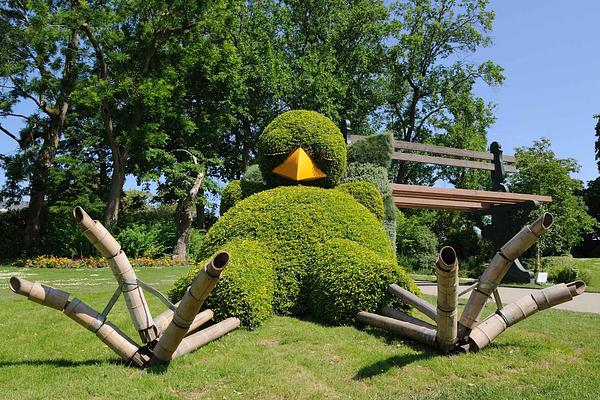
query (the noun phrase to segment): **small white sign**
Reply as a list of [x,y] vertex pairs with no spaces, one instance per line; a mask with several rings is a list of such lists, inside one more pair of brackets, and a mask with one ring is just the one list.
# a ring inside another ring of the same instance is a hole
[[548,273],[546,272],[539,272],[536,279],[536,283],[538,284],[542,284],[547,283],[548,275]]

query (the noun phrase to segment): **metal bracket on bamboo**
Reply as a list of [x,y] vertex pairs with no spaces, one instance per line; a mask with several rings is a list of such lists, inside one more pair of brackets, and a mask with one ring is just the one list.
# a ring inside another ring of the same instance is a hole
[[[492,260],[478,281],[458,294],[458,264],[455,251],[450,247],[445,247],[440,251],[436,265],[437,285],[437,308],[414,294],[394,284],[389,286],[389,291],[407,304],[412,306],[436,322],[435,326],[400,311],[384,307],[381,315],[364,312],[356,314],[359,322],[375,326],[395,334],[408,337],[445,353],[455,353],[480,350],[509,327],[537,312],[571,300],[585,291],[585,283],[580,281],[556,285],[526,296],[518,301],[504,306],[497,288],[512,262],[519,257],[538,240],[551,227],[553,220],[552,215],[545,213],[533,223],[525,227],[504,245]],[[497,308],[496,312],[480,322],[479,317],[486,303],[493,295]],[[471,291],[471,295],[458,322],[457,318],[458,297]]]
[[[76,298],[69,301],[70,293],[36,282],[32,282],[16,277],[10,278],[10,287],[13,292],[20,294],[37,303],[63,312],[67,316],[93,333],[130,366],[141,368],[156,364],[166,364],[175,358],[193,351],[239,327],[241,321],[236,318],[228,318],[200,331],[198,329],[213,318],[214,314],[211,310],[205,310],[199,313],[203,303],[218,282],[222,272],[227,265],[230,257],[228,253],[221,252],[208,262],[195,278],[181,302],[173,304],[158,290],[138,279],[120,245],[98,221],[93,221],[82,208],[78,207],[74,210],[75,219],[93,245],[106,257],[117,282],[118,286],[101,313]],[[122,293],[133,323],[145,345],[141,346],[108,321],[108,315]],[[147,290],[167,306],[167,311],[153,319],[141,289]]]

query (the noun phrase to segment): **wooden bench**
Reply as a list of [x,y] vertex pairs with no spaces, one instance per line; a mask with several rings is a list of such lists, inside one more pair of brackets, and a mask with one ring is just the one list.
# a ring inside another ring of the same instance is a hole
[[[459,211],[480,211],[489,209],[496,205],[513,205],[530,202],[539,203],[551,203],[551,196],[546,196],[508,192],[504,184],[506,174],[517,172],[515,156],[503,155],[500,147],[496,141],[492,143],[490,152],[485,152],[453,148],[428,144],[416,143],[394,140],[393,144],[395,150],[391,158],[400,161],[484,170],[491,171],[494,190],[490,191],[434,187],[400,184],[391,184],[394,202],[398,208],[420,208]],[[350,143],[362,140],[366,136],[350,135]]]

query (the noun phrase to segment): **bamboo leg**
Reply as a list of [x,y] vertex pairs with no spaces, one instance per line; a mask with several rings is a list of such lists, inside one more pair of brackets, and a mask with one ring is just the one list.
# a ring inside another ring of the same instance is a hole
[[559,284],[528,295],[506,306],[487,318],[480,324],[473,328],[469,337],[469,344],[471,349],[478,350],[486,346],[509,327],[538,312],[562,303],[572,300],[572,298],[584,292],[586,287],[584,281],[577,281],[567,284]]
[[[189,332],[192,332],[196,330],[201,326],[212,319],[214,316],[213,310],[207,309],[197,314],[189,328]],[[160,333],[161,334],[166,330],[173,318],[173,311],[169,310],[153,320]]]
[[391,318],[363,311],[357,314],[357,320],[362,323],[372,325],[388,331],[392,333],[408,337],[427,345],[431,346],[435,346],[436,331],[432,329],[427,328]]
[[10,278],[10,287],[13,292],[25,296],[30,300],[60,311],[83,327],[96,334],[97,337],[120,357],[129,363],[138,367],[143,367],[146,361],[139,352],[139,346],[111,323],[105,320],[103,316],[97,311],[77,298],[68,301],[70,294],[55,288],[36,282],[32,282],[15,277]]
[[407,322],[416,325],[424,327],[430,329],[435,329],[437,328],[433,325],[414,317],[405,313],[401,311],[390,308],[391,307],[383,306],[380,313],[384,316],[396,319],[397,320]]
[[437,315],[436,308],[432,305],[426,301],[420,298],[414,294],[406,290],[395,284],[391,284],[388,289],[390,293],[396,296],[406,303],[413,306],[426,315],[435,322],[437,319]]
[[216,255],[200,272],[188,289],[177,308],[168,326],[159,339],[157,344],[153,351],[154,356],[151,363],[161,363],[170,361],[177,348],[188,332],[189,328],[201,307],[203,303],[219,280],[221,274],[229,260],[229,254],[225,252],[221,252]]
[[84,234],[103,256],[107,258],[107,261],[117,281],[121,286],[126,305],[135,327],[144,343],[150,342],[157,338],[158,331],[154,325],[153,320],[142,289],[137,283],[137,277],[125,253],[121,250],[121,246],[99,221],[92,220],[88,214],[80,207],[76,207],[73,211],[76,223],[80,226]]
[[458,263],[455,251],[452,247],[446,246],[440,251],[436,265],[437,285],[437,336],[436,341],[441,350],[446,351],[450,351],[454,349],[457,341],[457,314],[458,298],[457,294],[458,288]]
[[464,338],[468,335],[471,329],[477,325],[481,312],[490,296],[507,272],[513,261],[520,256],[544,234],[551,226],[553,222],[553,216],[549,213],[545,213],[530,225],[525,227],[505,244],[495,256],[480,278],[476,288],[472,292],[464,309],[459,322],[459,337]]
[[232,331],[240,326],[240,320],[236,318],[229,318],[207,328],[192,334],[183,339],[172,356],[172,360],[182,355],[192,352],[208,343],[217,339]]

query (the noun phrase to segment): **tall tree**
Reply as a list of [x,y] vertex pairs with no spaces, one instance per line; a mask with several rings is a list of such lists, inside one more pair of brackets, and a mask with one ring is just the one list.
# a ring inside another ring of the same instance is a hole
[[[582,182],[570,177],[571,173],[578,172],[580,167],[574,159],[558,159],[552,150],[548,139],[542,138],[529,147],[518,148],[516,153],[518,173],[510,176],[509,180],[510,188],[516,192],[548,195],[552,196],[552,203],[543,206],[547,211],[552,212],[555,218],[553,229],[548,232],[540,242],[543,255],[553,255],[568,254],[574,246],[582,241],[585,234],[593,231],[598,224],[586,211],[583,198],[579,196],[583,188]],[[513,223],[517,230],[533,217],[522,213],[515,213]]]
[[[488,9],[488,0],[410,0],[403,2],[397,2],[392,5],[394,16],[392,28],[394,44],[389,47],[386,78],[386,96],[385,113],[389,128],[396,132],[397,138],[411,142],[426,142],[434,133],[442,134],[456,113],[451,111],[455,104],[457,95],[462,97],[462,106],[469,108],[475,102],[481,102],[473,93],[474,82],[481,80],[489,85],[497,85],[503,81],[502,68],[490,61],[478,64],[464,61],[464,56],[490,44],[489,32],[492,28],[494,13]],[[395,182],[419,181],[419,177],[409,171],[408,164],[403,163],[398,166]],[[462,118],[461,124],[467,122]]]
[[103,219],[105,225],[111,225],[118,220],[119,206],[126,174],[135,168],[136,164],[143,164],[154,147],[160,147],[167,139],[164,128],[167,115],[174,111],[169,103],[176,87],[173,83],[177,78],[171,65],[158,62],[162,59],[171,60],[165,53],[167,48],[174,49],[169,43],[185,32],[196,28],[202,19],[205,3],[199,2],[148,0],[121,0],[108,3],[102,1],[89,3],[87,20],[81,27],[95,55],[97,76],[87,82],[91,101],[97,102],[104,122],[105,137],[111,150],[112,162],[111,184]]
[[[3,39],[2,50],[0,54],[0,118],[13,117],[23,119],[26,125],[19,133],[11,132],[0,124],[0,130],[19,143],[21,154],[14,157],[4,157],[4,162],[12,165],[7,168],[16,174],[9,174],[8,186],[14,188],[18,185],[14,181],[28,180],[29,204],[23,246],[24,254],[32,254],[38,244],[41,226],[41,217],[47,191],[49,171],[54,161],[70,106],[70,98],[78,77],[78,59],[80,32],[78,1],[47,1],[31,2],[5,1],[0,4],[0,35]],[[29,115],[22,115],[14,112],[15,106],[27,103],[32,110]]]

